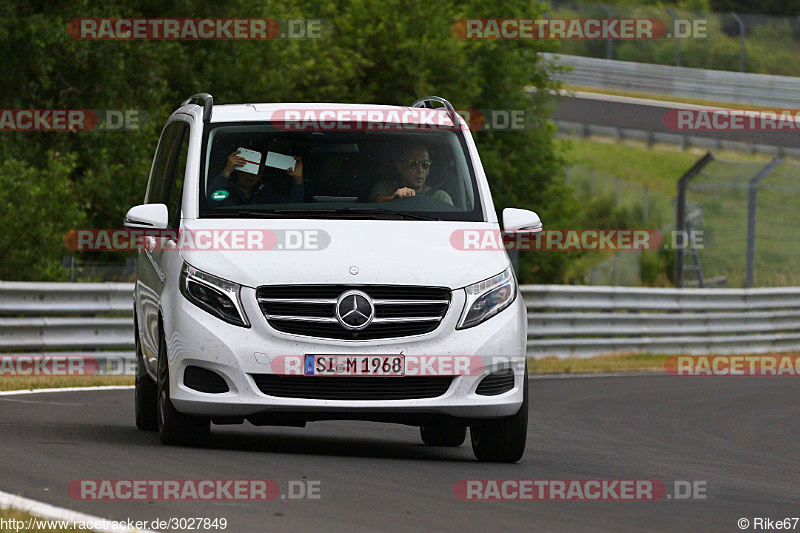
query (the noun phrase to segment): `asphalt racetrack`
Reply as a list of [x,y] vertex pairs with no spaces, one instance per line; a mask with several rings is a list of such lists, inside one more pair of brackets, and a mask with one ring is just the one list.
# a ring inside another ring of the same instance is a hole
[[551,118],[558,121],[566,121],[663,133],[678,134],[719,139],[739,142],[796,148],[800,147],[800,131],[788,129],[777,131],[746,131],[742,130],[712,131],[672,131],[665,125],[664,116],[671,109],[681,109],[688,106],[667,102],[661,102],[580,93],[579,96],[564,96],[557,98]]
[[[315,422],[304,428],[214,426],[207,448],[179,448],[160,445],[155,434],[138,431],[133,424],[133,389],[0,396],[0,490],[77,511],[116,520],[185,517],[227,518],[227,531],[477,531],[740,531],[736,521],[745,517],[753,528],[754,518],[781,519],[800,516],[800,389],[796,380],[788,378],[642,376],[530,379],[532,406],[526,455],[516,465],[477,463],[468,444],[455,448],[432,448],[422,445],[417,428],[360,422]],[[83,479],[273,479],[285,493],[290,480],[318,482],[320,499],[256,501],[85,501],[72,499],[67,492],[69,482]],[[670,494],[675,481],[699,482],[706,499],[643,501],[461,501],[453,495],[454,483],[464,479],[656,479],[664,482]]]

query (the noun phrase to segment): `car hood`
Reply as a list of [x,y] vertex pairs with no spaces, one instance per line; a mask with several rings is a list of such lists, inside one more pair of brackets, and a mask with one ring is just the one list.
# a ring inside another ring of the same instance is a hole
[[[400,220],[244,219],[194,219],[183,221],[183,228],[195,237],[206,231],[205,239],[193,239],[195,246],[181,246],[181,256],[191,266],[228,280],[250,287],[271,284],[380,284],[440,286],[457,289],[495,275],[508,268],[509,260],[504,249],[461,251],[451,240],[463,230],[499,231],[499,225],[487,223]],[[220,238],[213,250],[197,249],[209,247],[208,231]],[[235,239],[232,232],[245,232],[248,236]],[[247,246],[248,238],[254,244]]]

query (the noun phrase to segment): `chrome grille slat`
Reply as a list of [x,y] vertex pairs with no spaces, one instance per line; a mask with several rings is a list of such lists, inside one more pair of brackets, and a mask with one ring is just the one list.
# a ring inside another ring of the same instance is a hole
[[372,301],[376,305],[411,305],[434,304],[449,304],[449,300],[395,300],[377,299]]
[[374,318],[372,323],[395,323],[418,322],[439,321],[444,317],[440,316],[433,317],[403,317],[381,318]]
[[338,323],[337,319],[332,317],[299,316],[279,315],[264,315],[269,320],[281,320],[294,321],[305,322],[328,323]]
[[[278,331],[310,337],[352,340],[365,340],[403,337],[428,333],[436,329],[448,311],[451,300],[451,290],[443,287],[374,285],[283,285],[258,287],[256,295],[258,303],[269,325]],[[375,310],[375,317],[365,329],[355,331],[344,328],[335,316],[335,305],[339,296],[349,290],[360,290],[371,297]]]
[[325,304],[332,305],[336,303],[336,299],[310,298],[295,298],[291,299],[273,298],[258,298],[258,303],[283,303],[306,304]]

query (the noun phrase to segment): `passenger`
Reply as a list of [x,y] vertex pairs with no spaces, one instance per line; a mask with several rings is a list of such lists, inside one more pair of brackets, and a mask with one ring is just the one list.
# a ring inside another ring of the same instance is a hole
[[433,198],[452,205],[453,201],[449,194],[442,190],[432,191],[430,186],[425,185],[432,164],[427,149],[421,145],[409,145],[402,150],[401,157],[396,162],[397,177],[393,180],[383,180],[374,185],[370,193],[370,202],[383,202],[395,199],[423,195]]
[[209,198],[213,205],[222,206],[232,206],[258,204],[302,203],[304,199],[304,181],[302,160],[300,156],[293,156],[296,162],[294,170],[290,168],[286,171],[293,181],[289,194],[282,194],[263,184],[263,178],[266,170],[264,166],[260,166],[258,174],[254,174],[237,169],[248,162],[240,155],[238,150],[228,156],[227,163],[222,172],[214,178],[209,187]]

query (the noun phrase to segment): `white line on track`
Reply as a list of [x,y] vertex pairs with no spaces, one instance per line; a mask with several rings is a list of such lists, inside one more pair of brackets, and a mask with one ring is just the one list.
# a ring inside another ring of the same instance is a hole
[[0,391],[0,396],[45,393],[60,392],[76,392],[102,390],[117,390],[134,389],[133,385],[128,386],[107,386],[85,387],[75,387],[61,388],[22,390]]
[[[102,525],[103,521],[110,524],[115,521],[74,511],[23,497],[0,491],[0,509],[12,509],[24,511],[34,516],[50,520],[59,520],[72,522],[89,522]],[[100,386],[96,387],[80,387],[7,391],[0,391],[0,396],[18,395],[57,392],[73,392],[103,390],[117,390],[132,389],[134,386]],[[148,530],[136,530],[125,527],[121,528],[93,528],[94,531],[121,533],[152,533]]]
[[649,106],[677,109],[687,109],[706,110],[725,109],[725,106],[709,106],[694,104],[641,98],[626,96],[612,95],[582,91],[562,90],[560,94],[561,96],[600,101]]
[[[113,520],[103,518],[70,510],[65,508],[55,506],[27,498],[0,491],[0,509],[12,509],[24,511],[34,516],[48,520],[66,521],[71,525],[75,522],[90,523],[101,526],[104,520],[109,527],[92,528],[92,531],[122,533],[155,533],[149,530],[141,530],[124,527],[112,528]],[[26,525],[28,521],[23,521]]]

